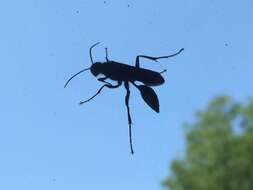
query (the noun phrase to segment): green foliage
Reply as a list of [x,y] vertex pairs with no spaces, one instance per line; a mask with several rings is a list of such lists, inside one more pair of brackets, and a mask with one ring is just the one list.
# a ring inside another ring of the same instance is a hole
[[205,111],[198,112],[196,120],[193,124],[188,124],[185,126],[186,130],[186,151],[184,159],[174,160],[171,164],[171,168],[172,174],[163,181],[163,187],[173,190],[253,190],[253,100],[249,102],[249,104],[245,106],[235,103],[228,97],[222,96],[223,97],[218,97],[211,101]]

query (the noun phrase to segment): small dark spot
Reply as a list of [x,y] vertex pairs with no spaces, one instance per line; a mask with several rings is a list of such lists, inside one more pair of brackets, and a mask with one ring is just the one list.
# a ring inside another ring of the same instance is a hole
[[128,7],[130,7],[129,3],[127,6]]
[[228,46],[227,42],[226,44],[225,42],[225,46]]
[[104,4],[106,4],[106,1],[104,1]]
[[77,10],[76,12],[78,15],[79,11],[79,10]]

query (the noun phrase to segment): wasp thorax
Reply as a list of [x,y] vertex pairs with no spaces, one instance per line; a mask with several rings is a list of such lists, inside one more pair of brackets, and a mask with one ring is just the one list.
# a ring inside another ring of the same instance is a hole
[[99,62],[95,62],[97,63],[92,64],[91,69],[90,67],[91,73],[95,76],[96,76],[101,73],[101,68],[102,64]]

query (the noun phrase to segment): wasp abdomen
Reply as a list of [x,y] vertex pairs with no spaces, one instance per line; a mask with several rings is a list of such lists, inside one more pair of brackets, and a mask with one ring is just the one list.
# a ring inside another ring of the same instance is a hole
[[110,61],[106,63],[101,64],[103,65],[103,73],[105,76],[113,80],[120,81],[130,81],[128,80],[134,81],[138,81],[143,83],[148,86],[155,86],[160,85],[164,83],[164,79],[161,75],[160,73],[150,70],[136,67],[120,63],[112,61]]

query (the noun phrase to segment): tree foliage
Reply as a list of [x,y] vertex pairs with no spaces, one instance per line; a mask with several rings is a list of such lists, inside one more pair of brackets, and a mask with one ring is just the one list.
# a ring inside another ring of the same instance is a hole
[[197,113],[196,121],[192,124],[186,124],[186,151],[183,159],[174,160],[171,164],[171,175],[163,181],[163,186],[172,190],[234,190],[253,190],[253,100],[248,103],[248,105],[243,105],[233,102],[229,97],[223,96],[216,98],[210,102],[206,110]]

